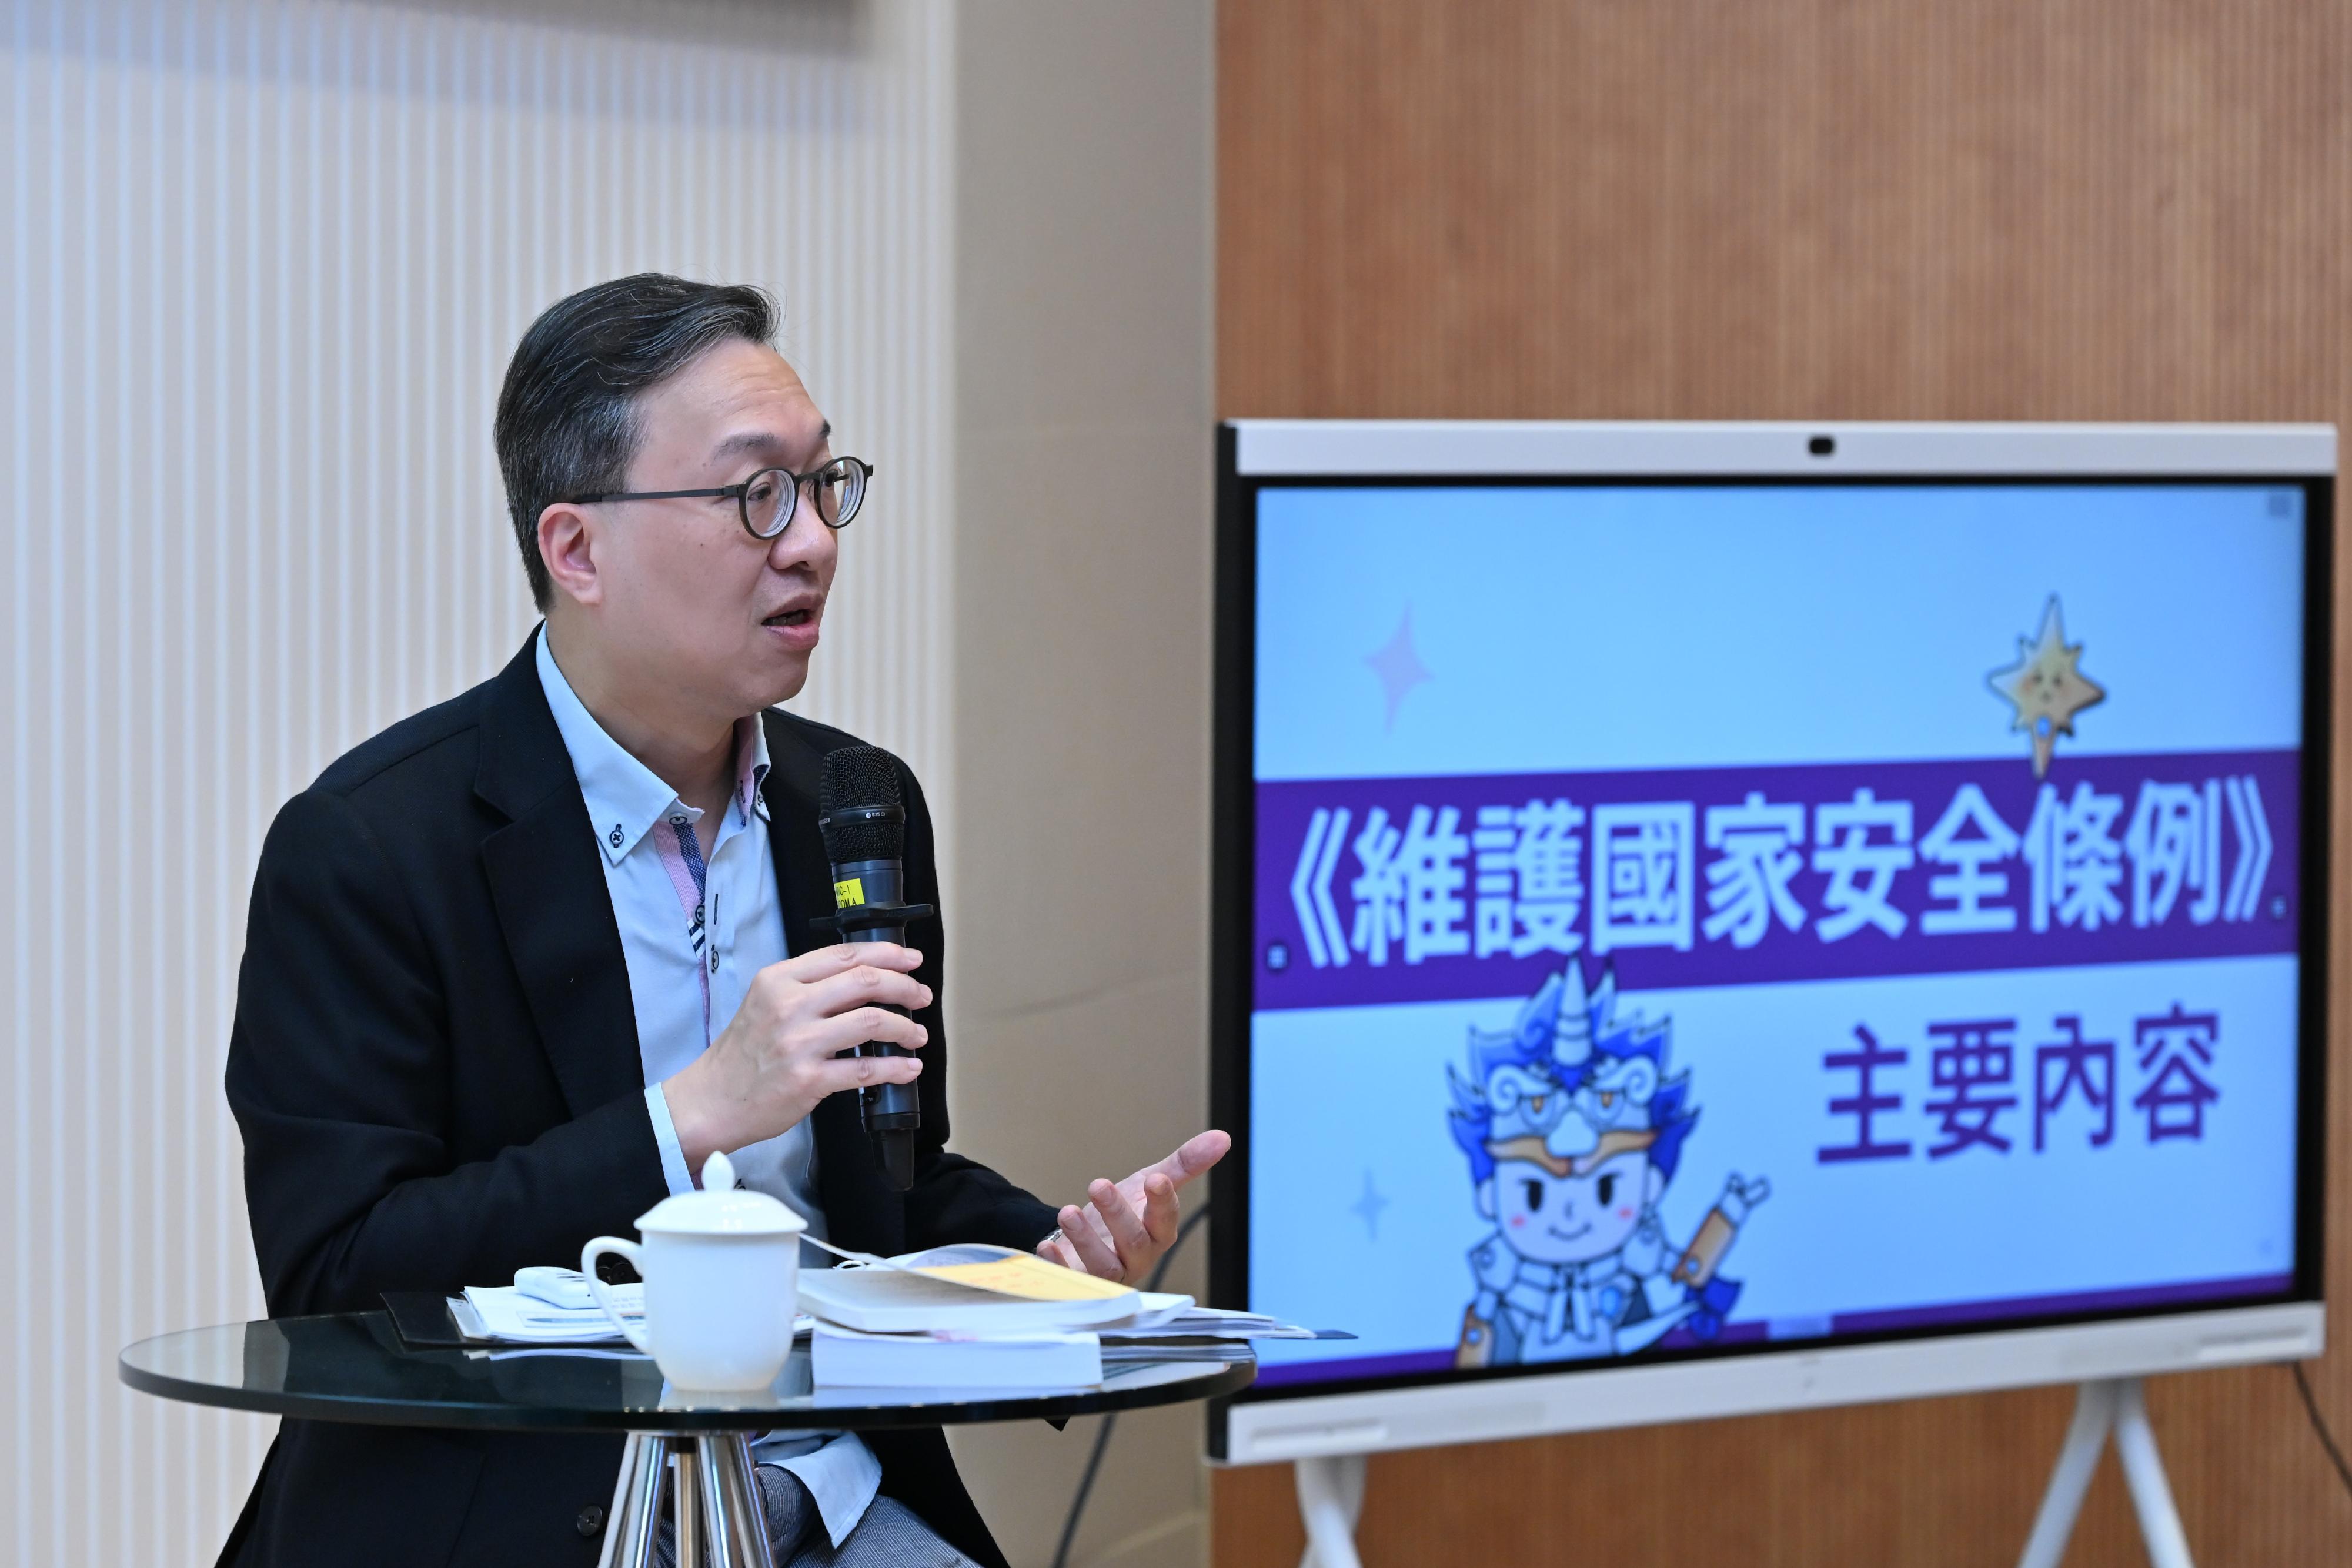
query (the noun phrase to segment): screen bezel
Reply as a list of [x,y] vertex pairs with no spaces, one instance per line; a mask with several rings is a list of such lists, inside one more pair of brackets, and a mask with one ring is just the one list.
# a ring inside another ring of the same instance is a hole
[[[1213,1406],[1211,1457],[1225,1458],[1225,1410],[1232,1406],[1586,1375],[1921,1342],[1992,1341],[2027,1332],[2323,1301],[2333,652],[2333,470],[2281,460],[2281,448],[2309,452],[2311,429],[2024,426],[1471,425],[1290,422],[1268,427],[1310,453],[1377,431],[1380,458],[1366,468],[1317,472],[1317,459],[1244,472],[1241,448],[1247,423],[1225,422],[1217,436],[1211,969],[1211,1100],[1213,1124],[1231,1133],[1234,1145],[1212,1177],[1211,1301],[1225,1308],[1247,1305],[1250,1145],[1248,1053],[1252,993],[1257,496],[1270,488],[1727,486],[1888,485],[2087,486],[2222,484],[2298,487],[2305,496],[2305,606],[2298,996],[2297,1147],[2293,1284],[2284,1293],[1675,1350],[1594,1362],[1394,1374],[1252,1387]],[[1443,448],[1449,434],[1488,458],[1474,471],[1413,460],[1415,448]],[[1550,466],[1494,464],[1497,444],[1554,449]],[[1596,464],[1557,465],[1559,450],[1606,452]],[[2119,465],[2115,455],[2138,447],[2141,465]],[[1998,455],[2021,449],[2032,453],[2022,464]],[[2226,460],[2196,462],[2218,447]]]

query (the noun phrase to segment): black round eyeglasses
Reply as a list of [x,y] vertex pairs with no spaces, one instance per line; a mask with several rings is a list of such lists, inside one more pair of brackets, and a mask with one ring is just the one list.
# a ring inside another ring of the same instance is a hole
[[874,469],[870,464],[853,456],[835,457],[809,475],[801,476],[781,467],[760,470],[740,484],[721,487],[640,492],[610,492],[572,497],[570,504],[696,497],[730,497],[736,499],[743,527],[754,538],[770,541],[782,533],[796,514],[801,490],[809,489],[818,520],[836,531],[852,521],[860,507]]

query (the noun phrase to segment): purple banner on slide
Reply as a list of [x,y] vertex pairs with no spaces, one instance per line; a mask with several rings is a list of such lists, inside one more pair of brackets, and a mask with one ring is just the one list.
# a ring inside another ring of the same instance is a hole
[[[2275,1273],[2243,1278],[1839,1314],[1822,1321],[1822,1338],[1974,1324],[1991,1327],[2030,1320],[2260,1301],[2285,1295],[2293,1287],[2293,1274]],[[1451,1348],[1377,1355],[1273,1363],[1262,1366],[1255,1381],[1258,1386],[1405,1376],[1448,1371],[1454,1365]],[[1769,1325],[1759,1322],[1728,1324],[1714,1343],[1764,1342],[1775,1337]],[[1563,1372],[1627,1364],[1629,1358],[1535,1364],[1543,1370]],[[1694,1347],[1698,1342],[1678,1333],[1664,1343],[1676,1349]]]
[[1572,956],[1615,965],[1624,985],[1647,989],[2291,953],[2297,944],[2301,758],[2295,750],[2080,757],[2062,752],[2040,779],[2021,756],[1958,760],[1259,783],[1256,788],[1254,1004],[1257,1010],[1527,995]]

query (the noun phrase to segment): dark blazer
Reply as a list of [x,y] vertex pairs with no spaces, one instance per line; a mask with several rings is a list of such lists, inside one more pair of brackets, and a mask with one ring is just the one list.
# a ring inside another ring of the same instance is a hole
[[[647,1111],[628,979],[593,827],[527,644],[498,677],[377,735],[336,762],[277,815],[258,862],[226,1072],[227,1097],[243,1132],[250,1223],[272,1316],[380,1309],[380,1292],[507,1281],[521,1265],[570,1262],[594,1235],[622,1234],[667,1191]],[[583,1511],[610,1504],[620,1438],[447,1432],[287,1420],[221,1559],[247,1565],[593,1563],[601,1542],[580,1531]],[[937,1002],[917,1017],[929,1030],[915,1186],[902,1196],[887,1184],[847,1093],[828,1098],[814,1114],[821,1199],[840,1244],[885,1255],[954,1239],[1031,1248],[1055,1227],[1055,1211],[984,1167],[946,1151],[948,1051]],[[810,925],[832,902],[814,803],[821,758],[853,737],[772,710],[763,715],[772,764],[763,787],[788,939],[795,954],[822,942]],[[1003,1563],[936,1429],[871,1435],[883,1487],[979,1562]],[[938,902],[934,835],[920,789],[905,769],[909,902]],[[941,987],[942,927],[935,917],[909,931],[935,998]]]

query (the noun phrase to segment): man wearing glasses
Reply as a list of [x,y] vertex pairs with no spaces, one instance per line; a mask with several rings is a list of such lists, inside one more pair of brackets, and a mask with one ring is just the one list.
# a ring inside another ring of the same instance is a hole
[[[1020,1247],[1114,1279],[1139,1280],[1175,1237],[1179,1187],[1216,1162],[1228,1140],[1214,1131],[1059,1213],[983,1166],[948,1152],[939,920],[918,922],[907,946],[814,946],[810,922],[830,905],[814,802],[821,758],[854,738],[774,708],[803,687],[837,564],[837,535],[861,513],[873,467],[831,450],[831,427],[772,342],[773,308],[760,291],[645,274],[589,288],[552,306],[524,335],[500,395],[495,438],[522,559],[544,623],[499,676],[359,746],[280,810],[258,863],[226,1081],[244,1136],[251,1224],[272,1316],[377,1308],[382,1291],[505,1282],[520,1267],[562,1261],[693,1180],[712,1150],[840,1245],[885,1255],[959,1239]],[[287,1421],[222,1559],[240,1564],[595,1562],[620,1454],[618,1438],[442,1433]],[[754,1452],[776,1563],[1002,1563],[936,1432],[784,1436]],[[884,1081],[918,1083],[923,1120],[909,1190],[886,1179],[847,1090]],[[933,837],[921,790],[905,771],[908,900],[937,903]],[[868,1040],[908,1047],[908,1057],[843,1055]]]

